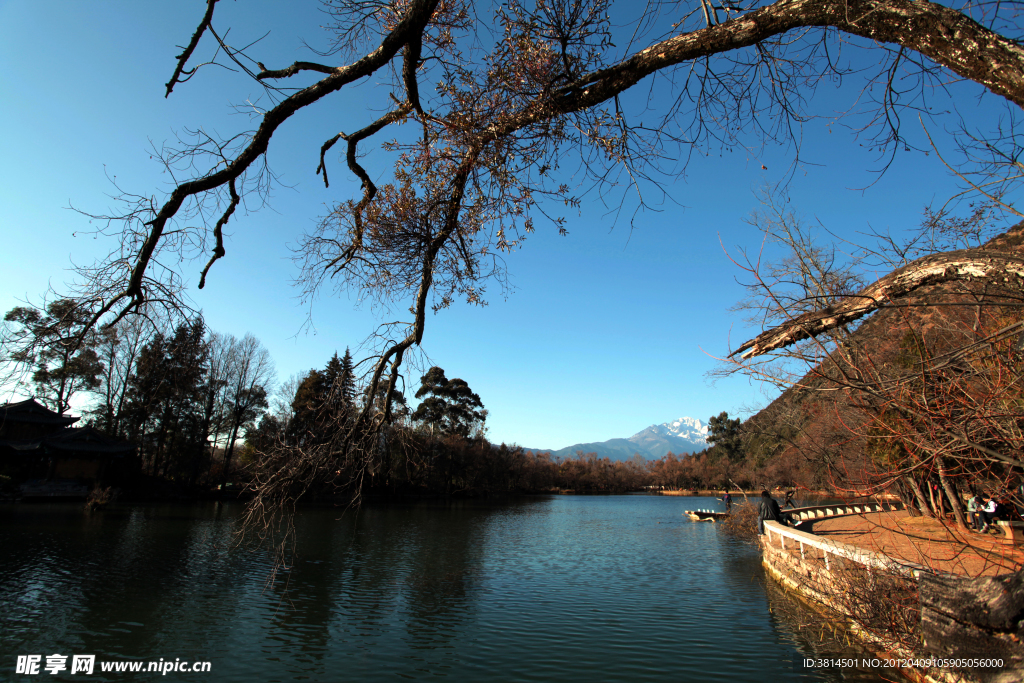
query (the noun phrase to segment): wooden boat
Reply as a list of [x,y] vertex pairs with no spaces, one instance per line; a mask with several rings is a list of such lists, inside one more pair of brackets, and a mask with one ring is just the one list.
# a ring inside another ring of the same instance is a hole
[[709,510],[689,510],[682,513],[688,516],[692,521],[713,522],[730,517],[730,513],[726,512],[717,512]]

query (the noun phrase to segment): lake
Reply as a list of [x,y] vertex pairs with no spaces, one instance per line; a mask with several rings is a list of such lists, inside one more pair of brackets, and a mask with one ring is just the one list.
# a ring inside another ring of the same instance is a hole
[[[721,506],[714,498],[626,496],[537,496],[499,503],[467,501],[364,506],[361,510],[308,509],[297,515],[297,553],[291,565],[268,586],[271,564],[266,553],[237,546],[234,533],[242,505],[215,502],[134,506],[122,504],[86,516],[80,504],[4,504],[0,509],[0,669],[3,680],[153,680],[156,675],[101,670],[101,663],[156,663],[170,670],[161,681],[393,681],[416,680],[501,681],[882,681],[883,670],[819,670],[803,665],[806,658],[866,655],[823,642],[811,614],[781,594],[765,576],[757,548],[726,534],[715,524],[689,522],[682,510]],[[18,656],[40,655],[38,676],[16,675]],[[71,674],[73,655],[95,655],[93,675]],[[174,663],[209,662],[209,671],[173,671]],[[43,669],[52,654],[67,658],[55,676]]]

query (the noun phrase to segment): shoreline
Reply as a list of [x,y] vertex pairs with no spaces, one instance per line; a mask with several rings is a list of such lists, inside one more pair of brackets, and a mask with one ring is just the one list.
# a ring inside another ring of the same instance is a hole
[[[954,548],[944,557],[939,551],[952,540],[980,540],[936,538],[897,510],[867,510],[855,503],[849,509],[808,507],[800,519],[811,523],[798,529],[766,521],[766,535],[758,537],[763,565],[768,576],[788,594],[835,622],[884,659],[918,661],[923,663],[893,672],[902,679],[924,683],[980,683],[984,681],[1021,680],[1015,677],[1024,672],[1023,650],[1013,636],[994,629],[977,612],[976,605],[989,603],[994,585],[1013,593],[1012,589],[1000,586],[1014,575],[1005,573],[1021,552],[1010,546],[1014,561],[1001,567],[988,567],[988,572],[964,565],[961,557],[965,551]],[[915,604],[920,612],[911,631],[879,629],[878,600],[898,605],[901,599]],[[1000,659],[1001,674],[982,668],[951,669],[924,662],[967,661],[979,656]],[[890,539],[881,544],[876,537],[882,529],[904,533],[906,541],[923,553],[920,558],[911,558]],[[983,538],[986,552],[1006,547],[999,539]],[[900,520],[909,521],[911,529],[902,530]]]

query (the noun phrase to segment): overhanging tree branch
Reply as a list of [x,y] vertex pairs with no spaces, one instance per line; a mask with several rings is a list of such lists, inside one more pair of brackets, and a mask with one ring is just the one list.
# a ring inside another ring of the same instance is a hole
[[[821,334],[858,320],[891,302],[896,301],[924,287],[945,283],[992,280],[1007,285],[1024,287],[1024,256],[987,250],[983,248],[942,253],[921,258],[887,275],[859,292],[830,307],[806,313],[762,333],[753,339],[745,342],[728,355],[731,359],[737,355],[746,360]],[[1014,228],[1013,232],[1024,232],[1024,223]]]

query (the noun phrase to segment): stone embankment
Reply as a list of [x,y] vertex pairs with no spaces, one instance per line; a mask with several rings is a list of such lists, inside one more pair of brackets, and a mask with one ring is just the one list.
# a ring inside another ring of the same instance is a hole
[[[999,539],[977,539],[971,553],[964,550],[968,545],[945,544],[916,529],[908,538],[921,563],[906,558],[912,554],[891,538],[886,546],[873,545],[884,534],[880,531],[911,521],[896,502],[806,507],[788,511],[799,524],[791,528],[775,522],[765,522],[765,535],[761,537],[763,564],[771,577],[816,609],[840,620],[882,658],[914,661],[990,659],[1003,660],[1003,666],[953,668],[924,666],[899,668],[908,680],[939,683],[999,683],[1024,680],[1024,633],[1018,617],[1024,613],[1024,572],[1002,577],[973,578],[958,572],[969,559],[976,570],[978,557],[985,561],[983,571],[971,575],[1005,573],[1020,553],[1010,548],[998,553]],[[862,533],[817,534],[814,530],[860,529]],[[885,547],[886,553],[863,546]]]

